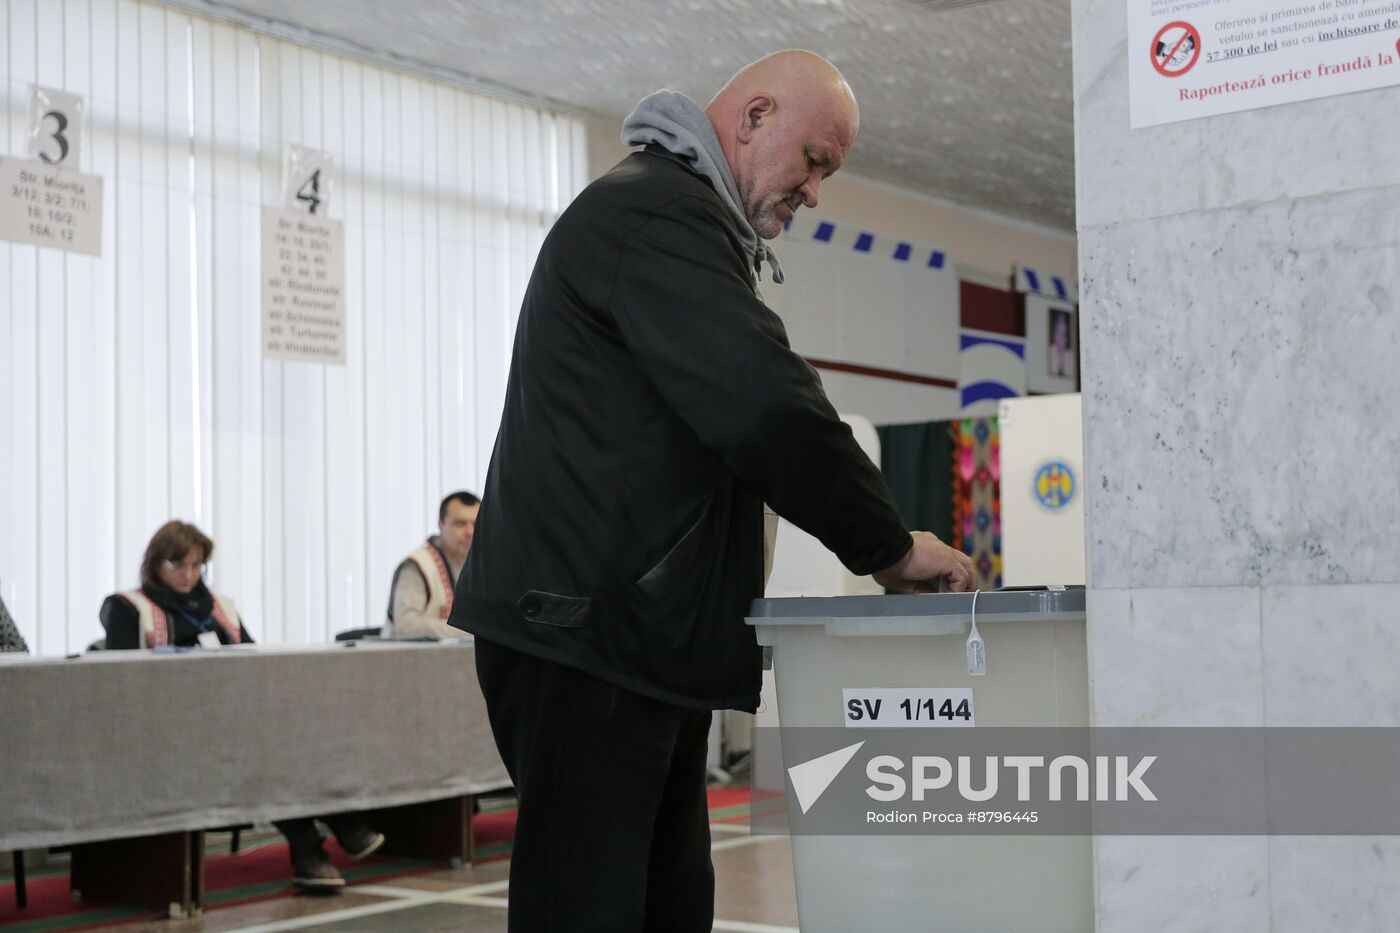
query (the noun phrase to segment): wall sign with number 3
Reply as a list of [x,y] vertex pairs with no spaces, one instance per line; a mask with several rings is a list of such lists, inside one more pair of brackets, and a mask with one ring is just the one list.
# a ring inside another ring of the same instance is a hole
[[49,164],[77,170],[81,153],[79,149],[83,107],[83,100],[79,96],[52,89],[34,86],[31,101],[28,157]]
[[318,217],[327,217],[331,190],[331,173],[333,161],[331,154],[295,145],[289,145],[284,168],[283,202],[285,207],[304,211]]

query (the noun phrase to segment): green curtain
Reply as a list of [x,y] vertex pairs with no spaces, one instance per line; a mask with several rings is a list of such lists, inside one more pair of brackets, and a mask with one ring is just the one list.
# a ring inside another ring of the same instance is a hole
[[882,469],[904,521],[908,529],[930,531],[946,542],[952,541],[953,511],[953,422],[929,422],[925,423],[878,426]]

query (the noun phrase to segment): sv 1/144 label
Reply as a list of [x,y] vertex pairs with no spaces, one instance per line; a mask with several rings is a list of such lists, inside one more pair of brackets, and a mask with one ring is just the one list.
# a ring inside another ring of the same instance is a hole
[[971,688],[844,688],[843,692],[844,720],[848,728],[926,728],[975,727],[975,715]]

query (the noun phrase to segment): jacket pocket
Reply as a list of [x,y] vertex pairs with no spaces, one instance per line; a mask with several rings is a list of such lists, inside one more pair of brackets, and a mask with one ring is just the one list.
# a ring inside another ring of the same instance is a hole
[[704,501],[697,517],[680,538],[662,558],[634,583],[640,591],[656,602],[663,602],[667,596],[675,591],[683,578],[689,573],[693,573],[697,563],[701,558],[714,497],[709,495]]
[[592,599],[585,597],[569,596],[534,590],[530,590],[518,600],[517,606],[527,621],[566,628],[581,628],[588,624],[592,606]]

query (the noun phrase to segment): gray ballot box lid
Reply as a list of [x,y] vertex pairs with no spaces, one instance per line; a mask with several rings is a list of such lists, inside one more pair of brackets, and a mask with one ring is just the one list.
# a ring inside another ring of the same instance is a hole
[[[974,593],[940,593],[912,595],[769,598],[754,600],[746,623],[759,628],[759,641],[764,644],[763,629],[771,627],[822,626],[830,636],[884,636],[939,635],[966,632],[972,620]],[[1085,590],[1080,587],[983,591],[976,595],[976,623],[1056,621],[1076,621],[1085,619]]]

